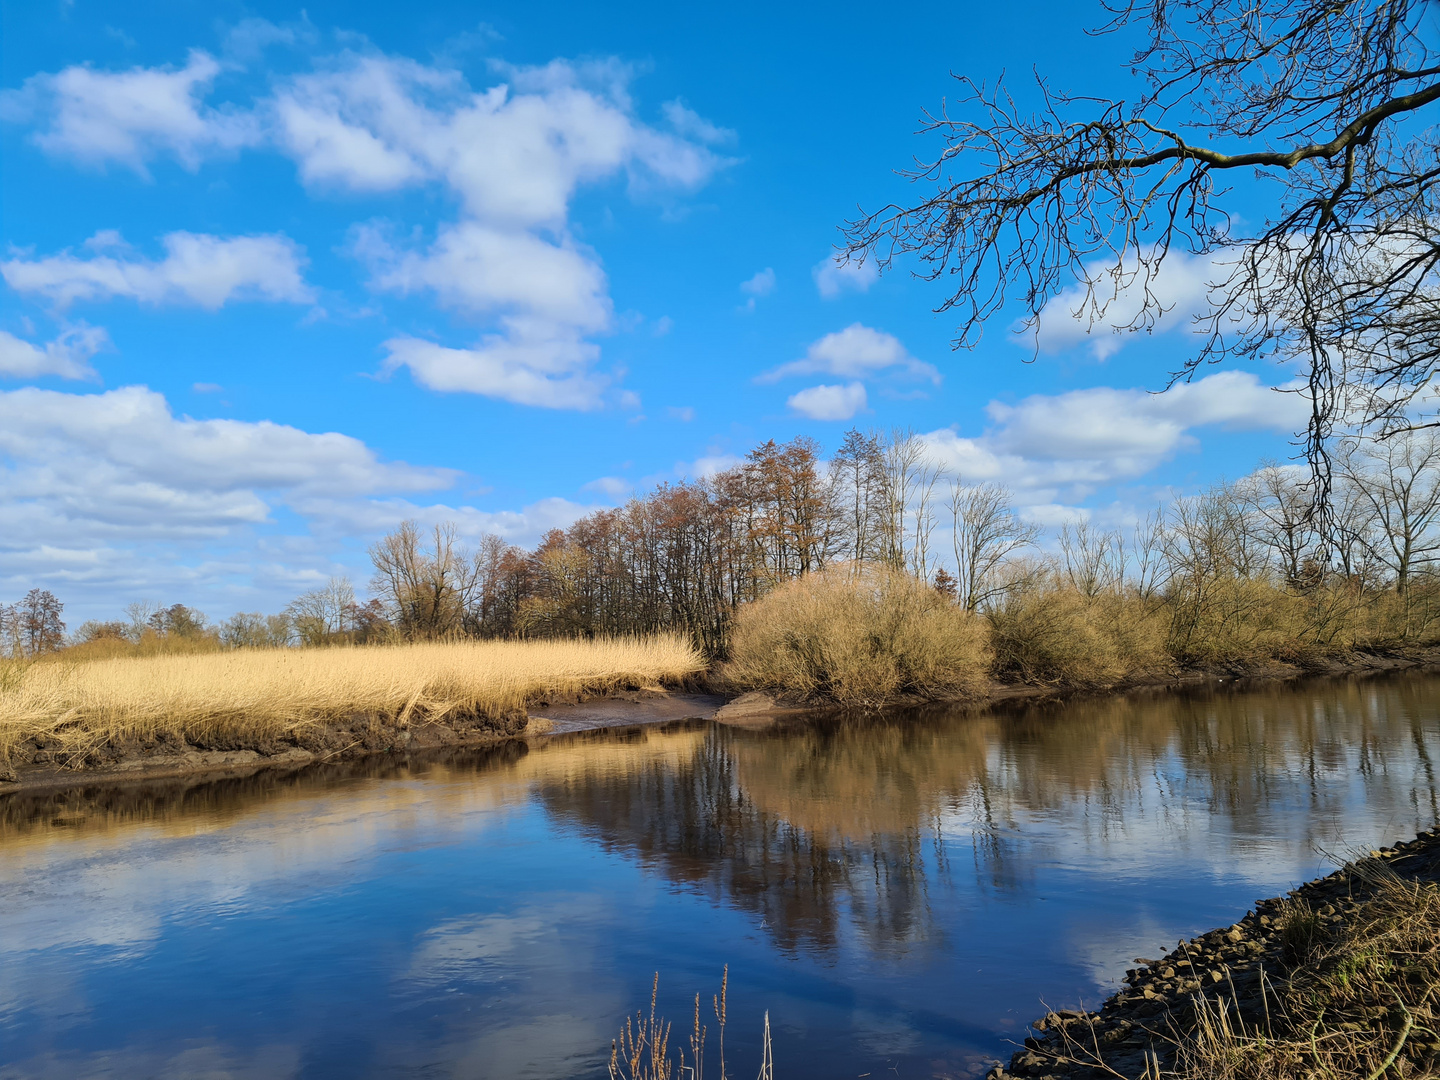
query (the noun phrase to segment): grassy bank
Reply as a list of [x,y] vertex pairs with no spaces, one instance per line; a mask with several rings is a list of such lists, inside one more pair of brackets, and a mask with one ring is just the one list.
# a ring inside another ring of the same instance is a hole
[[1440,1068],[1440,836],[1427,832],[1411,843],[1376,852],[1283,897],[1261,902],[1240,922],[1184,943],[1170,954],[1129,972],[1127,987],[1094,1012],[1052,1012],[1034,1025],[1041,1033],[990,1078],[1165,1078],[1180,1080],[1351,1080],[1435,1076]]
[[528,704],[551,696],[591,695],[676,682],[701,671],[704,662],[688,642],[669,636],[640,639],[528,642],[455,642],[344,648],[242,650],[133,658],[73,660],[60,656],[0,667],[0,762],[40,761],[74,765],[103,763],[121,752],[164,744],[222,749],[262,749],[287,740],[303,746],[307,736],[328,725],[364,723],[387,728],[458,722],[475,725],[523,715]]

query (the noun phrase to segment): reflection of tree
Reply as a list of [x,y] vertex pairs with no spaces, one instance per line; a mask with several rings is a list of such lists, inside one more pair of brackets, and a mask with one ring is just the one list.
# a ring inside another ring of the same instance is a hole
[[627,771],[597,770],[574,773],[552,783],[541,776],[538,792],[552,814],[593,831],[603,844],[634,854],[663,870],[674,881],[695,887],[757,915],[782,947],[828,950],[836,944],[842,905],[849,907],[860,924],[888,942],[907,940],[917,932],[915,894],[924,874],[916,870],[923,857],[915,827],[863,840],[822,835],[757,803],[738,776],[737,732],[715,727],[686,762],[655,761]]
[[1267,685],[1240,690],[1216,688],[1031,704],[983,714],[935,708],[877,718],[829,718],[757,731],[714,727],[684,754],[656,756],[654,742],[680,736],[651,733],[652,756],[637,769],[573,768],[553,779],[541,752],[525,760],[548,810],[588,829],[609,846],[638,855],[670,876],[755,913],[784,947],[833,948],[846,915],[873,948],[883,951],[935,936],[925,897],[929,879],[945,873],[944,841],[968,830],[979,881],[1000,892],[1023,889],[1056,833],[1030,824],[1057,821],[1071,858],[1103,855],[1140,827],[1182,850],[1192,840],[1221,831],[1241,843],[1285,835],[1298,851],[1328,842],[1361,783],[1366,803],[1401,831],[1436,821],[1437,793],[1434,769],[1433,677],[1404,675],[1386,679]]

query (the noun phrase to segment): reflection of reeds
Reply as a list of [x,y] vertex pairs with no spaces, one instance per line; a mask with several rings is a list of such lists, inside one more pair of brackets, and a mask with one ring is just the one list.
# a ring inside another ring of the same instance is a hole
[[310,725],[348,720],[357,714],[402,727],[413,721],[494,720],[523,713],[528,704],[551,695],[596,694],[684,679],[704,668],[697,651],[680,637],[662,636],[653,638],[531,642],[452,642],[328,649],[276,649],[82,662],[44,661],[11,668],[0,679],[0,762],[29,740],[78,759],[97,747],[170,738],[204,746],[251,747],[292,735]]

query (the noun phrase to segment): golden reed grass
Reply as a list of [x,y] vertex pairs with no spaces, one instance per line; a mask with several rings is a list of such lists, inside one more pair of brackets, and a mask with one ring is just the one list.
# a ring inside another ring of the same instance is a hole
[[399,725],[422,720],[504,717],[550,695],[598,694],[680,680],[704,670],[703,658],[687,641],[675,635],[638,638],[528,642],[448,642],[343,648],[241,650],[200,654],[74,661],[52,659],[0,668],[0,761],[9,759],[17,747],[35,737],[67,754],[86,753],[97,747],[172,737],[197,745],[251,748],[310,725],[339,721],[361,714]]
[[741,609],[735,621],[731,660],[722,673],[734,687],[777,690],[804,700],[831,701],[850,706],[872,707],[909,697],[924,699],[974,696],[985,690],[990,656],[983,621],[959,608],[937,590],[907,574],[874,567],[841,566],[791,581]]

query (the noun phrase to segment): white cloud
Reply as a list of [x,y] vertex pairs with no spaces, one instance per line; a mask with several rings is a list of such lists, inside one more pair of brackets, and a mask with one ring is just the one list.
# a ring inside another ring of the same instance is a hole
[[865,326],[857,322],[838,332],[827,334],[810,345],[804,358],[783,365],[757,377],[756,382],[770,383],[793,375],[825,374],[854,379],[869,377],[893,369],[899,369],[908,375],[927,379],[938,385],[942,379],[936,368],[911,356],[900,341],[892,335]]
[[[314,70],[279,81],[272,96],[241,111],[207,109],[203,99],[223,66],[204,52],[192,52],[186,66],[105,73],[78,66],[34,78],[2,100],[9,118],[50,124],[35,137],[48,151],[88,160],[120,160],[141,171],[149,158],[170,153],[192,168],[208,153],[263,142],[294,158],[306,185],[360,192],[384,192],[433,183],[447,186],[461,202],[461,221],[441,227],[428,250],[398,250],[375,228],[358,230],[352,249],[371,265],[374,287],[391,292],[433,291],[442,303],[487,322],[478,346],[441,352],[409,345],[392,352],[389,366],[408,365],[425,385],[565,408],[593,408],[607,379],[589,374],[600,352],[588,339],[613,330],[613,308],[599,260],[570,234],[569,205],[580,186],[625,177],[632,191],[698,187],[729,162],[711,148],[734,137],[676,100],[665,104],[660,126],[640,120],[628,91],[634,72],[616,61],[553,62],[536,68],[491,64],[502,81],[476,91],[457,70],[375,53],[348,52],[316,61]],[[175,267],[188,248],[157,264],[105,255],[84,259],[65,254],[42,260],[13,259],[6,266],[11,286],[65,302],[86,297],[126,295],[155,302],[185,298],[212,308],[234,295],[308,300],[292,245],[280,237],[188,237],[197,259]],[[251,20],[236,26],[227,46],[235,57],[256,57],[268,44],[294,41],[311,31]],[[247,270],[264,262],[264,274]]]
[[712,450],[712,452],[699,458],[692,462],[677,462],[674,469],[675,475],[686,478],[703,479],[727,470],[741,464],[744,459],[736,455]]
[[801,391],[787,398],[787,405],[798,413],[811,419],[830,421],[847,420],[866,407],[867,397],[865,386],[857,381],[844,385],[818,385]]
[[695,409],[690,406],[668,406],[666,410],[667,417],[686,423],[693,421],[695,414]]
[[578,332],[597,332],[610,326],[612,312],[604,273],[590,255],[568,238],[556,243],[529,232],[497,228],[473,221],[442,227],[435,243],[425,253],[396,251],[377,227],[363,227],[356,231],[355,251],[372,266],[374,287],[405,293],[431,289],[444,305],[474,313],[515,310],[554,325],[572,327]]
[[740,284],[739,289],[751,297],[762,297],[768,295],[774,290],[776,283],[776,276],[773,268],[767,267]]
[[27,379],[51,376],[75,380],[96,378],[97,374],[89,362],[90,357],[110,342],[104,328],[80,326],[69,329],[42,347],[0,330],[0,377],[21,378]]
[[583,489],[597,491],[614,498],[622,497],[631,493],[635,487],[633,483],[622,478],[610,476],[598,478],[583,485]]
[[383,368],[389,372],[406,366],[418,383],[441,392],[469,392],[531,406],[559,409],[589,410],[600,407],[608,379],[586,373],[586,369],[598,356],[599,348],[576,335],[546,336],[550,328],[541,323],[526,324],[516,320],[507,325],[508,335],[489,335],[473,348],[457,349],[410,337],[395,338],[384,343],[389,352]]
[[645,125],[636,118],[626,90],[630,72],[613,63],[579,65],[558,61],[540,68],[507,68],[508,82],[472,92],[458,72],[433,68],[402,58],[348,54],[335,60],[328,70],[298,77],[278,92],[274,105],[278,140],[298,161],[305,181],[364,190],[387,190],[425,180],[442,179],[463,198],[469,216],[522,228],[565,226],[570,199],[578,186],[626,170],[681,187],[701,184],[724,162],[699,144]]
[[866,292],[878,278],[878,272],[872,259],[862,262],[854,260],[841,264],[836,262],[835,257],[828,257],[812,267],[812,276],[821,298],[833,299],[845,292]]
[[15,257],[0,264],[0,274],[14,291],[42,296],[62,309],[75,301],[124,297],[151,304],[190,303],[214,310],[231,300],[255,299],[307,303],[315,298],[303,278],[304,254],[287,236],[265,234],[225,238],[179,231],[162,237],[166,258],[156,261],[130,255],[118,233],[107,231],[95,234],[87,244],[96,254],[83,258],[68,251],[38,259]]
[[423,497],[451,488],[460,475],[453,470],[387,462],[360,440],[338,433],[313,433],[277,423],[198,419],[174,415],[164,397],[141,386],[77,395],[30,388],[0,393],[0,505],[5,506],[5,528],[0,531],[0,597],[43,583],[85,614],[113,616],[118,605],[138,597],[178,597],[219,617],[238,609],[278,609],[295,594],[341,571],[363,581],[368,572],[362,543],[412,517],[424,522],[455,521],[468,539],[492,531],[515,543],[532,545],[550,528],[565,527],[593,508],[560,498],[541,499],[518,510],[487,511]]
[[72,158],[87,164],[121,163],[144,175],[146,159],[166,152],[193,171],[207,154],[232,150],[255,143],[260,137],[259,125],[251,114],[203,107],[201,101],[222,66],[204,51],[192,50],[184,67],[135,68],[124,72],[105,72],[74,65],[57,73],[32,76],[21,88],[0,94],[0,116],[15,121],[41,121],[44,125],[31,139],[50,155]]
[[1212,256],[1194,256],[1179,250],[1167,254],[1158,274],[1149,277],[1132,266],[1118,287],[1107,275],[1110,268],[1097,263],[1087,269],[1096,278],[1095,297],[1087,302],[1086,286],[1077,283],[1053,297],[1043,306],[1033,340],[1043,352],[1051,353],[1086,344],[1094,358],[1102,361],[1120,351],[1133,337],[1135,331],[1126,329],[1138,319],[1148,291],[1151,302],[1161,309],[1145,327],[1150,334],[1196,328],[1195,317],[1211,310],[1212,284],[1227,278],[1230,269]]
[[459,74],[396,58],[346,55],[325,71],[298,77],[278,92],[274,109],[280,141],[297,160],[307,183],[363,190],[387,190],[434,180],[448,185],[462,200],[464,219],[441,229],[425,251],[399,251],[376,226],[357,230],[353,250],[371,266],[375,288],[403,292],[432,290],[442,303],[490,322],[489,330],[474,347],[454,349],[402,337],[389,343],[388,370],[405,365],[422,384],[434,389],[476,393],[524,404],[567,409],[597,407],[609,379],[590,373],[601,352],[588,338],[613,330],[613,307],[598,259],[569,235],[569,203],[579,186],[627,172],[632,184],[699,185],[723,163],[703,145],[715,137],[697,116],[677,105],[665,110],[675,134],[649,127],[637,119],[626,89],[631,73],[615,63],[579,65],[558,61],[540,68],[502,68],[508,82],[473,93]]
[[1290,434],[1304,426],[1307,409],[1301,395],[1273,391],[1248,372],[1226,371],[1155,394],[1136,389],[1094,388],[1057,395],[1033,395],[1013,405],[993,402],[986,408],[993,425],[979,437],[964,437],[947,428],[924,435],[934,460],[969,482],[1000,480],[1015,488],[1021,504],[1037,507],[1054,502],[1063,490],[1072,499],[1083,498],[1101,486],[1142,476],[1176,453],[1197,445],[1191,429],[1213,425],[1229,430],[1268,430]]
[[666,103],[662,107],[662,111],[673,130],[683,138],[709,144],[724,144],[732,142],[737,138],[734,131],[717,126],[686,106],[683,102],[677,99]]

